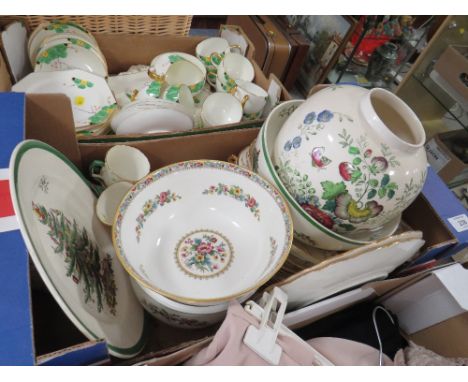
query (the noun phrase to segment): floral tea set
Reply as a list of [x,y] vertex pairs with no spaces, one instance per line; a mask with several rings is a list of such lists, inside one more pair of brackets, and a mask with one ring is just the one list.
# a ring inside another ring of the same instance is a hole
[[207,38],[197,45],[195,55],[175,51],[161,54],[154,58],[149,65],[134,65],[127,71],[114,76],[109,76],[106,60],[93,36],[81,26],[68,22],[55,21],[40,24],[31,35],[28,42],[28,52],[34,71],[13,86],[12,91],[31,93],[64,93],[71,101],[76,133],[83,135],[97,135],[106,134],[111,126],[114,133],[120,135],[183,131],[206,127],[237,123],[243,120],[254,120],[262,117],[268,98],[268,93],[254,82],[254,68],[251,62],[236,50],[241,50],[238,45],[229,45],[228,41],[220,37]]
[[[10,160],[11,195],[22,233],[34,264],[55,299],[74,324],[90,339],[105,338],[111,354],[125,359],[140,353],[145,343],[147,327],[143,308],[158,320],[180,328],[203,328],[223,320],[231,300],[245,301],[282,269],[290,253],[294,238],[312,247],[335,251],[348,251],[317,267],[311,267],[277,284],[287,291],[293,309],[373,279],[384,278],[395,268],[413,257],[424,243],[420,231],[393,235],[400,224],[402,213],[420,193],[426,177],[425,134],[422,125],[412,110],[394,94],[382,89],[367,90],[356,86],[337,85],[324,88],[306,99],[282,102],[268,115],[256,139],[238,155],[237,164],[213,160],[194,160],[172,164],[152,172],[147,158],[138,148],[122,145],[112,146],[103,160],[90,163],[90,176],[99,186],[90,182],[64,155],[45,143],[28,139],[17,146]],[[136,67],[114,78],[133,76],[137,81],[117,81],[115,96],[125,104],[110,122],[117,133],[132,132],[131,125],[140,133],[158,127],[144,118],[163,119],[160,127],[192,128],[197,97],[202,105],[198,112],[203,125],[228,123],[248,112],[261,112],[262,102],[257,109],[247,109],[262,98],[252,82],[254,70],[246,57],[232,52],[224,39],[206,39],[196,47],[197,58],[181,53],[167,53],[153,59],[149,70]],[[78,98],[78,90],[96,89],[100,83],[110,89],[98,72],[90,73],[82,69],[46,72],[41,62],[32,75],[57,74],[55,81],[48,78],[48,86],[67,88],[67,95]],[[99,59],[98,50],[90,36],[75,26],[60,27],[50,24],[31,35],[30,54],[36,63],[54,43],[43,43],[49,35],[60,34],[59,40],[81,38]],[[205,80],[219,91],[206,96]],[[40,81],[31,81],[29,89],[45,89]],[[75,122],[84,118],[74,110]],[[91,86],[84,74],[94,76]],[[140,81],[141,88],[131,88]]]

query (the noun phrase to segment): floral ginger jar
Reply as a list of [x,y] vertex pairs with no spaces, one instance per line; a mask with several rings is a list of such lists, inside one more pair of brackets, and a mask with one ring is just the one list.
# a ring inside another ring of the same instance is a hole
[[361,239],[375,239],[390,235],[397,229],[403,211],[415,199],[422,189],[426,176],[427,160],[424,147],[425,137],[423,126],[413,111],[400,99],[391,92],[378,88],[369,90],[356,86],[337,85],[325,88],[312,95],[286,120],[276,139],[273,156],[277,172],[285,186],[305,211],[324,226],[346,236]]

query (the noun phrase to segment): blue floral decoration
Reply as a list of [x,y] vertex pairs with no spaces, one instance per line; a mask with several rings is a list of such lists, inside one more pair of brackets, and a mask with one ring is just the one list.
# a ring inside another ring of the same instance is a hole
[[326,122],[330,121],[333,117],[333,113],[331,111],[327,110],[324,110],[318,114],[317,120],[320,122]]
[[285,144],[284,146],[284,150],[286,151],[290,151],[292,147],[292,145],[291,141],[288,140]]
[[313,123],[316,117],[316,113],[315,112],[311,112],[307,114],[304,120],[304,124],[309,124]]
[[292,145],[294,149],[296,149],[300,147],[302,139],[300,136],[296,136],[292,141]]

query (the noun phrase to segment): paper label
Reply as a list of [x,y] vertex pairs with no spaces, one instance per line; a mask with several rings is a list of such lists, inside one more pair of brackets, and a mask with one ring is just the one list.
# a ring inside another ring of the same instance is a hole
[[433,169],[437,172],[436,173],[440,172],[447,163],[450,162],[450,157],[442,151],[440,147],[439,147],[434,139],[431,139],[425,146],[426,151],[428,160]]
[[264,109],[263,113],[263,117],[266,118],[274,107],[279,103],[281,96],[281,92],[282,90],[280,85],[273,79],[271,79],[267,93],[268,93],[268,101]]
[[466,231],[468,230],[468,217],[466,214],[462,214],[447,219],[457,232],[461,232]]

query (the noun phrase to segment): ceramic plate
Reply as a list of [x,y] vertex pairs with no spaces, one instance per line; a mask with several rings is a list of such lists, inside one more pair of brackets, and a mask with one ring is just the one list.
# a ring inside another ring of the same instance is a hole
[[115,76],[110,76],[107,80],[108,84],[116,98],[120,108],[130,103],[132,95],[135,91],[138,91],[149,85],[153,80],[149,77],[146,70],[145,71],[141,70],[142,71],[130,72],[125,72]]
[[213,304],[234,299],[258,288],[273,276],[286,259],[292,242],[292,226],[289,212],[279,192],[257,175],[230,163],[217,161],[189,161],[168,166],[149,175],[132,188],[123,201],[116,216],[113,228],[113,239],[117,254],[128,271],[142,285],[176,301],[191,304]]
[[38,72],[30,74],[12,87],[12,91],[16,92],[35,93],[61,93],[66,95],[70,99],[72,107],[75,128],[93,125],[103,124],[117,107],[115,99],[106,82],[103,78],[81,70],[66,70],[68,71],[44,72]]
[[96,198],[78,169],[58,151],[42,142],[33,140],[27,140],[17,146],[12,155],[10,163],[10,186],[15,211],[19,221],[22,234],[33,262],[47,287],[67,316],[88,339],[95,340],[104,338],[112,355],[122,358],[128,358],[137,354],[142,350],[145,340],[143,310],[133,294],[128,276],[115,257],[108,230],[98,219],[94,211]]
[[310,268],[304,270],[288,278],[269,287],[269,289],[280,286],[288,295],[288,310],[300,308],[337,293],[373,280],[382,279],[399,266],[413,257],[425,242],[420,231],[410,231],[345,252]]
[[111,124],[112,128],[116,134],[122,135],[129,134],[147,134],[174,131],[186,131],[191,130],[194,126],[193,117],[192,113],[181,105],[174,102],[157,99],[146,99],[133,102],[127,105],[112,119]]
[[28,42],[28,51],[31,64],[34,64],[37,53],[39,52],[40,46],[43,40],[49,37],[56,36],[63,33],[70,34],[82,39],[88,40],[97,46],[97,43],[93,36],[86,30],[82,27],[71,22],[52,21],[41,23],[32,33]]
[[42,49],[38,52],[34,66],[34,72],[43,72],[60,71],[72,69],[79,69],[104,77],[108,76],[107,64],[101,57],[100,53],[93,48],[91,44],[81,39],[71,37],[67,38],[63,38],[53,39],[49,42],[45,43]]

